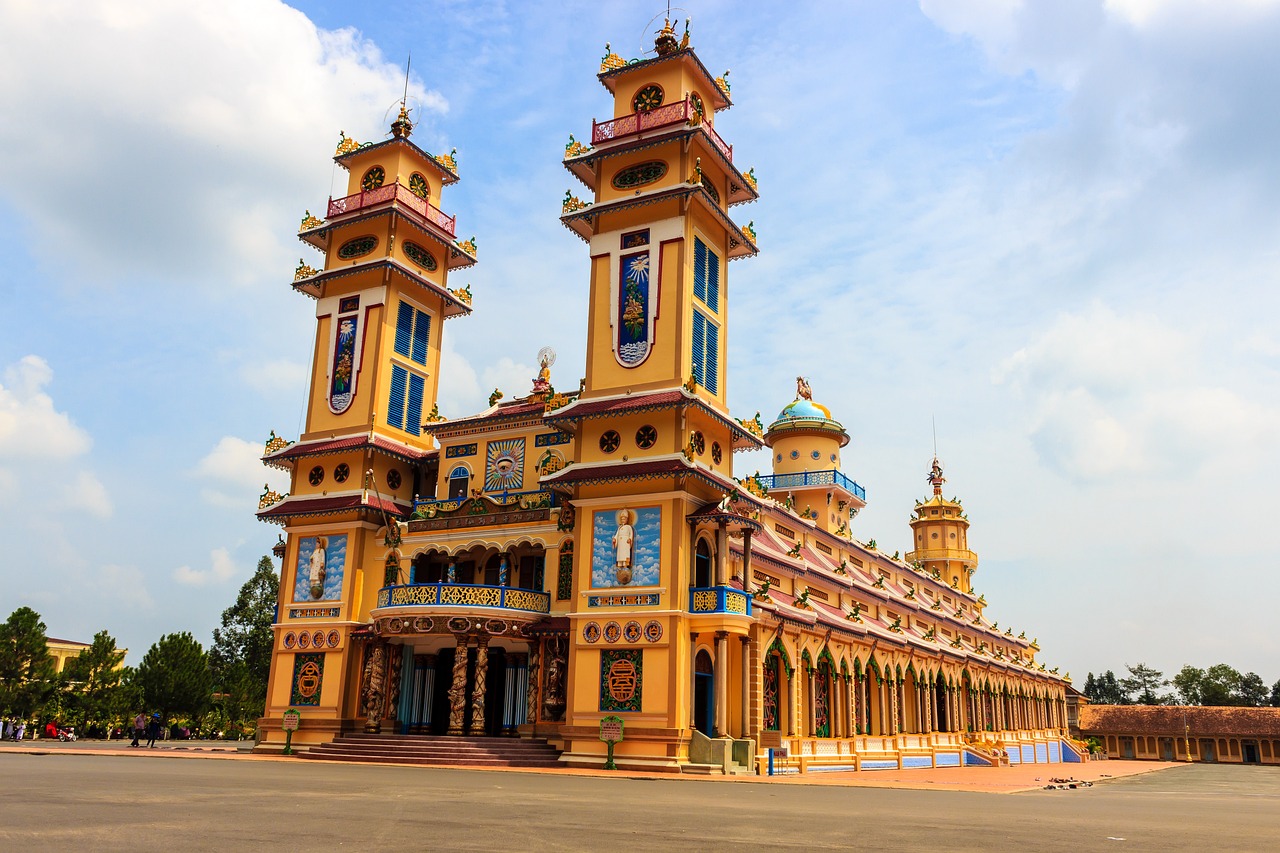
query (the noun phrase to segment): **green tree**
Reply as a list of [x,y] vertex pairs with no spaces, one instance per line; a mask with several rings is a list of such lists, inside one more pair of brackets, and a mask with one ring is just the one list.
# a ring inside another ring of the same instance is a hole
[[1241,676],[1237,691],[1237,703],[1244,706],[1253,707],[1260,707],[1266,705],[1268,701],[1268,689],[1262,678],[1255,673],[1250,672]]
[[96,634],[92,644],[75,658],[68,661],[64,669],[65,684],[64,689],[65,705],[72,713],[72,718],[88,727],[97,724],[107,727],[115,721],[118,703],[118,694],[125,673],[121,667],[125,653],[117,648],[115,639],[104,629]]
[[1092,673],[1088,674],[1084,691],[1083,691],[1093,704],[1111,704],[1116,705],[1131,704],[1131,701],[1121,682],[1116,677],[1113,671],[1109,670],[1095,678]]
[[[1237,670],[1226,664],[1216,664],[1205,670],[1186,664],[1171,681],[1185,705],[1228,706],[1243,704],[1244,698],[1241,688],[1242,676]],[[1256,695],[1257,686],[1250,683],[1251,697]]]
[[23,719],[30,719],[56,693],[58,682],[53,661],[48,651],[46,627],[37,612],[28,607],[21,607],[14,611],[0,628],[0,713],[16,715]]
[[1204,670],[1190,665],[1185,665],[1170,681],[1176,690],[1183,705],[1202,705],[1202,686],[1205,675]]
[[1273,707],[1280,707],[1280,680],[1276,680],[1278,681],[1272,686],[1268,704]]
[[264,710],[274,637],[272,626],[275,622],[279,591],[279,580],[270,557],[265,556],[260,559],[254,574],[240,589],[234,604],[222,613],[221,627],[214,630],[210,661],[219,697],[219,703],[234,727],[261,716]]
[[1135,704],[1149,705],[1165,704],[1170,697],[1166,694],[1160,693],[1160,688],[1167,686],[1169,682],[1163,677],[1163,673],[1143,663],[1135,665],[1125,664],[1130,673],[1129,677],[1121,680],[1120,684],[1126,694],[1133,697]]
[[163,636],[147,652],[137,669],[134,678],[148,707],[158,710],[166,721],[179,712],[196,718],[207,709],[211,701],[212,681],[207,653],[188,631]]

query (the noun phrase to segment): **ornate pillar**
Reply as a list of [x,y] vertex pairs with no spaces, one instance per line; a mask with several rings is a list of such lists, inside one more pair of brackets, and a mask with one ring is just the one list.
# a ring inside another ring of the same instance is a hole
[[451,685],[448,692],[450,707],[449,725],[447,731],[449,735],[464,735],[465,712],[467,696],[466,691],[466,678],[468,647],[468,639],[466,635],[457,635]]
[[726,521],[720,521],[716,531],[715,580],[715,585],[726,585],[728,581],[728,533]]
[[452,584],[457,583],[457,567],[456,560],[450,558],[448,562],[446,573],[446,582]]
[[851,737],[857,735],[859,730],[857,715],[858,711],[857,699],[857,677],[851,673],[845,677],[845,688],[847,696],[846,727],[847,736]]
[[689,711],[690,715],[690,728],[696,728],[697,690],[698,679],[697,674],[697,632],[690,632],[690,675],[691,679],[690,686]]
[[509,582],[510,568],[510,561],[507,553],[503,552],[500,556],[499,571],[499,586],[508,586]]
[[816,718],[815,695],[816,670],[811,666],[805,667],[807,705],[806,722],[806,734],[811,737],[816,735]]
[[749,527],[743,530],[743,573],[742,580],[743,590],[749,593],[753,592],[754,584],[751,567],[751,542],[753,531]]
[[529,640],[529,661],[527,675],[527,722],[536,725],[539,717],[538,712],[540,697],[540,659],[541,639],[536,637]]
[[387,643],[380,638],[375,640],[367,647],[360,694],[362,708],[366,717],[364,732],[376,734],[380,732],[385,709],[385,694],[387,675],[386,667],[387,661]]
[[788,701],[787,724],[787,733],[791,736],[799,735],[799,716],[800,702],[799,683],[803,677],[803,661],[797,657],[795,667],[787,676],[787,697]]
[[890,719],[891,725],[890,734],[896,735],[901,731],[900,719],[899,696],[900,682],[891,680],[888,682],[890,685]]
[[728,633],[720,630],[716,635],[716,658],[714,670],[715,704],[715,718],[713,728],[717,737],[728,737],[728,678],[729,670],[728,647]]
[[751,662],[751,639],[747,636],[742,636],[740,639],[741,647],[741,718],[740,737],[745,739],[750,737],[751,729],[750,698],[751,694],[751,678],[755,670]]
[[485,734],[485,709],[487,670],[488,665],[487,646],[490,639],[488,635],[481,635],[477,641],[477,655],[473,688],[471,696],[471,703],[472,707],[470,733],[474,736]]

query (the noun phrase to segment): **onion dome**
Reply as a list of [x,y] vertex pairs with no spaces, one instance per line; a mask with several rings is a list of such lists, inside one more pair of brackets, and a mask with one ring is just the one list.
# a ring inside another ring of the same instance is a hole
[[797,395],[795,400],[783,408],[764,436],[766,444],[772,446],[775,441],[787,435],[805,434],[812,435],[824,435],[838,440],[841,447],[847,445],[850,439],[842,424],[834,419],[829,408],[813,400],[807,380],[802,377],[797,377]]

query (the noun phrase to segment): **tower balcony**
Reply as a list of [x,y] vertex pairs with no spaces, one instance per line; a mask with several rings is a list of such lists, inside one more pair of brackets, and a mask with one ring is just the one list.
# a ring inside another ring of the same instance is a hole
[[741,590],[730,586],[714,586],[710,587],[690,588],[689,593],[689,612],[694,615],[713,614],[731,614],[752,616],[752,597]]
[[759,475],[757,479],[764,488],[770,491],[833,485],[843,489],[865,504],[866,498],[866,489],[838,470],[834,469],[783,474]]
[[368,191],[364,191],[338,199],[330,199],[327,211],[327,218],[332,219],[381,205],[395,203],[411,210],[446,233],[452,238],[456,237],[456,217],[449,216],[399,183],[393,183]]
[[592,145],[627,139],[648,131],[696,122],[711,142],[730,164],[733,159],[732,146],[726,143],[705,120],[699,116],[689,99],[659,106],[649,111],[634,113],[603,122],[593,122],[592,133]]
[[440,582],[385,586],[379,590],[376,607],[372,615],[376,618],[393,616],[406,617],[465,614],[534,621],[550,612],[550,592],[503,586]]

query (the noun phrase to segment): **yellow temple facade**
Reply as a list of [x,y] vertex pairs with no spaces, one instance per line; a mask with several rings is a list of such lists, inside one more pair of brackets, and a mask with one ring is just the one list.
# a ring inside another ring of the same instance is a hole
[[[495,392],[485,412],[445,419],[436,402],[444,321],[471,313],[471,292],[449,286],[448,274],[477,262],[476,239],[458,240],[455,220],[440,208],[442,191],[459,180],[456,155],[431,155],[413,143],[411,117],[402,109],[386,140],[363,145],[343,135],[334,160],[350,174],[347,196],[329,201],[324,219],[307,213],[298,236],[324,256],[316,267],[300,261],[293,287],[314,299],[317,327],[306,427],[295,442],[271,436],[263,461],[291,474],[289,494],[264,493],[257,516],[285,528],[279,616],[260,750],[279,751],[285,742],[281,715],[295,708],[303,720],[291,744],[318,754],[338,738],[375,737],[385,752],[455,739],[511,738],[547,744],[565,765],[602,766],[608,758],[601,722],[611,723],[618,767],[679,772],[764,772],[772,761],[793,770],[1080,760],[1065,731],[1064,679],[1037,660],[1038,644],[988,621],[971,582],[977,566],[961,502],[943,498],[938,460],[911,521],[915,551],[889,557],[850,532],[867,492],[840,468],[849,434],[803,380],[773,423],[732,417],[727,407],[728,264],[757,254],[756,231],[731,219],[732,208],[759,198],[754,170],[744,171],[715,126],[732,101],[726,75],[714,76],[669,22],[657,36],[652,57],[629,62],[607,50],[597,77],[613,100],[612,118],[592,125],[589,144],[570,137],[563,164],[582,187],[563,198],[561,222],[587,246],[591,264],[584,378],[558,389],[553,382],[554,353],[544,349],[527,392],[507,400]],[[734,477],[733,452],[768,448],[772,473]]]

